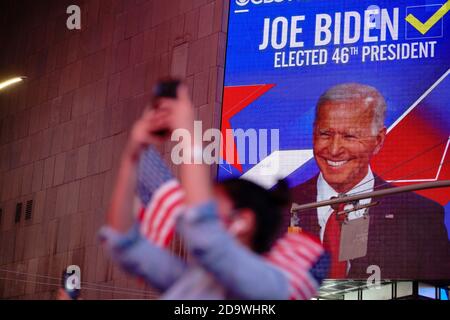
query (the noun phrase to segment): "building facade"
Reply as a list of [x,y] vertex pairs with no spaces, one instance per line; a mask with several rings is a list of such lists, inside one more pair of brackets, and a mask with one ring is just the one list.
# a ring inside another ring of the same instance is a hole
[[[157,298],[157,293],[114,267],[95,238],[97,231],[103,223],[121,153],[131,126],[151,99],[151,87],[159,78],[173,76],[185,78],[191,92],[198,119],[202,120],[204,128],[219,127],[223,82],[228,11],[229,1],[223,0],[151,0],[19,1],[2,1],[0,16],[2,47],[0,54],[0,76],[21,75],[28,77],[25,82],[0,93],[0,299],[52,299],[60,285],[61,272],[69,265],[79,265],[81,270],[82,296],[86,299],[130,298]],[[67,8],[75,4],[80,8],[81,30],[69,29],[67,23],[73,12]],[[170,155],[170,144],[160,150],[167,160]],[[181,247],[174,242],[172,249],[182,255]]]

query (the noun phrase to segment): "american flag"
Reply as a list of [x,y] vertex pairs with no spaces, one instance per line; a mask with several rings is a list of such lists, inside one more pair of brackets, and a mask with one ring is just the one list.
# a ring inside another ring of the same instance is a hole
[[173,176],[155,149],[149,148],[143,155],[140,162],[138,170],[137,187],[137,192],[142,204],[138,217],[140,224],[140,231],[149,240],[153,243],[161,247],[167,247],[170,243],[174,234],[176,219],[184,208],[184,193],[179,183]]
[[[319,240],[304,233],[286,233],[283,237],[279,239],[265,257],[285,274],[289,280],[290,286],[290,299],[295,300],[304,300],[312,298],[316,295],[321,279],[325,278],[328,270],[328,259],[320,259],[324,256],[325,252]],[[316,277],[317,273],[321,274],[318,278]],[[314,269],[315,273],[310,272]]]
[[[185,208],[184,193],[178,181],[173,177],[156,150],[150,148],[142,157],[139,167],[137,192],[142,203],[142,207],[138,217],[141,232],[148,240],[157,245],[164,248],[170,244],[175,232],[176,219]],[[320,274],[326,274],[328,263],[322,258],[325,252],[319,240],[302,233],[288,233],[275,243],[271,251],[264,257],[271,263],[283,272],[289,280],[290,299],[310,299],[316,295],[320,282],[325,276]],[[314,268],[315,272],[311,272]]]

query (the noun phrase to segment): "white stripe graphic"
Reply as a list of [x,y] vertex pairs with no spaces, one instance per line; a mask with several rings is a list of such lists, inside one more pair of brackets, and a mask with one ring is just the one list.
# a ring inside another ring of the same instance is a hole
[[444,151],[435,177],[434,178],[420,179],[400,180],[387,180],[387,182],[397,183],[401,183],[420,182],[431,182],[439,180],[440,173],[444,164],[445,159],[449,148],[450,142],[450,136],[449,138]]
[[422,102],[429,93],[433,90],[448,76],[450,72],[450,67],[432,86],[423,93],[421,97],[414,102],[394,123],[387,129],[387,134],[399,124],[417,105]]
[[272,153],[242,175],[240,179],[245,179],[258,184],[267,189],[269,189],[275,185],[279,179],[283,179],[310,160],[313,156],[313,150],[279,150]]

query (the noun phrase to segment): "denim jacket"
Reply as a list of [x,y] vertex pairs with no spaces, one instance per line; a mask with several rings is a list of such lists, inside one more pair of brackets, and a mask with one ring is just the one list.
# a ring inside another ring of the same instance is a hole
[[108,227],[103,227],[100,231],[100,236],[111,255],[112,259],[130,273],[142,277],[153,287],[163,293],[161,299],[249,299],[253,300],[276,299],[289,299],[289,282],[285,274],[262,257],[239,243],[225,229],[219,219],[216,204],[212,201],[189,209],[181,215],[177,222],[177,232],[185,242],[190,258],[187,262],[175,256],[168,251],[154,245],[141,235],[137,222],[127,234],[121,234]]

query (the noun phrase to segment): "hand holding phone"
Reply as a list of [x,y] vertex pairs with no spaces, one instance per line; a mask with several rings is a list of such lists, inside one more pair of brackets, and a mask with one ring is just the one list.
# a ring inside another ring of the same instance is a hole
[[[168,79],[166,80],[162,80],[158,82],[155,86],[153,90],[154,100],[154,106],[157,110],[159,106],[158,99],[163,98],[170,98],[177,99],[177,92],[178,88],[181,83],[181,81],[177,79]],[[159,136],[164,137],[168,136],[170,133],[170,129],[162,129],[154,132],[153,133]]]

